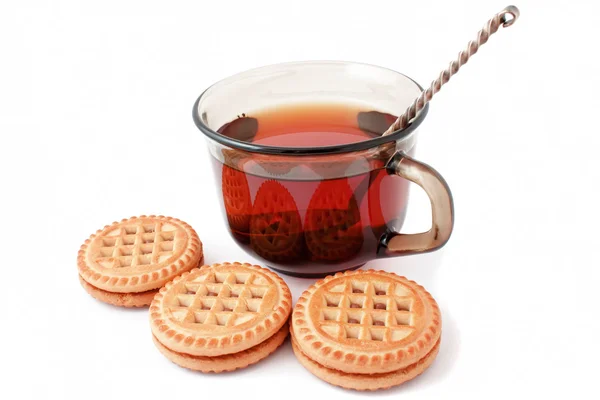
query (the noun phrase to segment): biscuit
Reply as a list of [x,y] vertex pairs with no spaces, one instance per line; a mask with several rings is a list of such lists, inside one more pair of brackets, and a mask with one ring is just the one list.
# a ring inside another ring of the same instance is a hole
[[242,242],[247,242],[248,238],[250,219],[252,211],[252,206],[249,185],[245,173],[237,170],[226,165],[223,165],[222,172],[222,188],[223,200],[228,223],[232,234]]
[[332,262],[342,261],[350,258],[360,251],[364,240],[360,212],[356,199],[346,179],[338,179],[334,180],[321,182],[315,191],[309,203],[304,226],[306,243],[313,259],[318,260]]
[[287,323],[272,336],[259,344],[246,350],[236,353],[212,357],[194,356],[183,353],[176,352],[169,349],[159,342],[153,334],[153,342],[162,354],[174,363],[185,368],[202,372],[212,372],[216,373],[223,372],[227,372],[243,368],[256,363],[272,354],[278,347],[282,345],[289,333],[289,326]]
[[295,306],[291,321],[295,350],[302,364],[311,372],[329,382],[343,387],[360,390],[374,390],[397,385],[411,379],[427,368],[436,356],[441,333],[441,315],[436,302],[427,291],[414,282],[388,272],[371,270],[367,271],[358,270],[335,274],[317,282],[302,294]]
[[276,161],[274,157],[270,157],[266,160],[259,159],[257,163],[260,167],[270,175],[274,177],[281,178],[288,174],[296,165],[297,167],[297,161],[293,162],[288,160],[284,161],[282,160]]
[[296,341],[292,334],[292,346],[294,353],[301,364],[309,371],[316,376],[329,383],[343,388],[361,391],[370,391],[388,388],[399,385],[414,378],[419,375],[431,365],[439,350],[439,341],[430,352],[426,356],[415,363],[399,370],[386,373],[364,374],[352,374],[324,367],[309,358],[300,350]]
[[79,281],[83,288],[93,297],[98,300],[112,305],[126,307],[143,307],[149,305],[154,297],[158,293],[158,289],[136,293],[116,293],[103,290],[89,284],[79,274]]
[[160,216],[141,216],[122,220],[107,226],[93,234],[80,248],[77,262],[80,279],[85,290],[99,300],[115,305],[133,307],[148,305],[159,288],[176,276],[197,266],[203,258],[202,244],[196,233],[188,224],[175,218]]
[[294,199],[287,189],[280,183],[274,180],[267,180],[259,187],[255,200],[250,224],[251,246],[255,252],[266,260],[278,262],[295,261],[300,257],[304,248],[304,238],[302,230],[302,221]]
[[267,356],[281,344],[288,333],[284,328],[291,312],[291,294],[285,282],[273,272],[255,265],[236,263],[219,263],[194,269],[181,275],[161,289],[150,305],[150,319],[151,329],[160,350],[172,361],[184,367],[204,371],[226,371],[247,366]]

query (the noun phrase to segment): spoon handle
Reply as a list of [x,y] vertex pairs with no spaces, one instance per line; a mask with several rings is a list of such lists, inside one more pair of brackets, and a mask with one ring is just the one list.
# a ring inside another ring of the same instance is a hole
[[434,94],[438,92],[444,84],[448,82],[453,75],[457,73],[461,66],[467,63],[470,58],[477,52],[480,46],[486,43],[491,35],[497,32],[500,26],[505,27],[511,26],[518,18],[520,14],[519,9],[512,5],[507,7],[490,19],[482,29],[478,32],[477,39],[469,42],[467,48],[459,53],[458,58],[450,63],[449,67],[441,72],[438,78],[431,83],[430,87],[421,93],[407,109],[383,134],[383,136],[388,135],[393,132],[405,128],[409,123],[425,106],[430,101]]

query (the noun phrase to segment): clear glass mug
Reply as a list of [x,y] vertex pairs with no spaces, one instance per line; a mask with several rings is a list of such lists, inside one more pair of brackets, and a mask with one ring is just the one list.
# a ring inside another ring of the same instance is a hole
[[[275,270],[291,275],[309,277],[321,276],[358,267],[375,258],[413,254],[437,250],[447,242],[453,229],[453,204],[450,189],[439,173],[429,166],[413,158],[418,128],[427,114],[427,106],[405,130],[355,143],[316,147],[279,147],[262,145],[220,134],[222,127],[243,115],[251,115],[262,110],[289,104],[343,103],[366,110],[395,114],[406,109],[422,90],[418,84],[403,74],[382,67],[348,62],[315,61],[280,64],[258,68],[229,77],[208,88],[197,100],[193,109],[193,118],[198,128],[206,135],[225,221],[234,240],[251,254]],[[432,226],[427,232],[412,234],[400,233],[405,216],[408,198],[409,180],[424,188],[431,202]]]

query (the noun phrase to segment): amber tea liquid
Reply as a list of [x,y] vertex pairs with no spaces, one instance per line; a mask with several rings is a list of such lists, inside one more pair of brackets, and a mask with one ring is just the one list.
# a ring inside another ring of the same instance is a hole
[[[266,264],[276,269],[290,271],[286,266],[292,265],[294,269],[302,268],[309,274],[319,274],[319,266],[327,265],[327,270],[331,272],[331,264],[336,264],[342,270],[362,265],[377,253],[380,237],[390,231],[399,231],[405,216],[408,193],[408,181],[396,176],[389,175],[384,166],[366,173],[329,179],[295,180],[286,176],[292,166],[273,164],[268,178],[244,172],[244,168],[233,163],[223,164],[214,159],[217,164],[217,181],[221,183],[224,208],[231,233],[237,242],[263,258]],[[247,115],[243,114],[221,127],[219,133],[236,139],[267,146],[292,147],[318,147],[354,143],[380,136],[396,118],[392,115],[347,104],[305,104],[284,106]],[[302,163],[302,157],[297,157],[298,163]]]

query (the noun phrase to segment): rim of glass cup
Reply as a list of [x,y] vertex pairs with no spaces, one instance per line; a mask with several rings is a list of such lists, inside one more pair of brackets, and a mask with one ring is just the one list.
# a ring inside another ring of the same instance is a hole
[[405,128],[394,132],[388,135],[348,144],[313,147],[298,147],[298,148],[262,145],[235,139],[222,135],[208,127],[200,118],[199,111],[201,103],[210,91],[218,89],[218,85],[224,85],[233,81],[242,74],[279,67],[292,66],[299,66],[313,64],[341,64],[366,66],[390,71],[411,81],[422,91],[423,89],[416,81],[404,74],[388,68],[365,63],[342,61],[303,61],[272,64],[255,68],[238,73],[218,81],[206,89],[198,98],[194,104],[192,113],[194,122],[198,129],[211,139],[228,147],[249,152],[267,154],[305,156],[312,155],[335,154],[346,153],[370,149],[388,143],[402,140],[412,133],[424,121],[429,109],[428,103],[412,122]]

